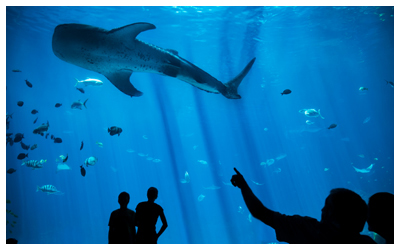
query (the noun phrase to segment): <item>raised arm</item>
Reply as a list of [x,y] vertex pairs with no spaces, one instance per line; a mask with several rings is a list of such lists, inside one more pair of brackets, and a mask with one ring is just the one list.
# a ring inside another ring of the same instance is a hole
[[275,212],[271,210],[264,206],[260,200],[256,197],[251,189],[240,172],[234,167],[236,174],[231,177],[231,183],[236,187],[240,187],[242,195],[247,207],[252,215],[264,223],[274,228],[273,221],[273,216]]

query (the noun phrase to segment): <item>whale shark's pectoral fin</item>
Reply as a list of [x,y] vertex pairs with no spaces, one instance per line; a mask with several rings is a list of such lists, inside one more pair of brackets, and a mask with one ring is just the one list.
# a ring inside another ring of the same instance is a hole
[[104,74],[105,77],[116,87],[122,92],[132,97],[133,96],[141,96],[143,93],[139,91],[130,83],[129,79],[132,72],[131,70],[119,70],[117,71]]

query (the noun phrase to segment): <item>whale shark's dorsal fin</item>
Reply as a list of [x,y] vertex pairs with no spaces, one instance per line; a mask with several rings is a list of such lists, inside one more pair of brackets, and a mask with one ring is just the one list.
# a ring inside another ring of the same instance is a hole
[[110,30],[108,33],[118,37],[122,39],[130,39],[134,40],[138,34],[144,31],[157,28],[155,26],[155,25],[149,23],[139,22],[141,23],[136,23],[128,25],[118,28]]

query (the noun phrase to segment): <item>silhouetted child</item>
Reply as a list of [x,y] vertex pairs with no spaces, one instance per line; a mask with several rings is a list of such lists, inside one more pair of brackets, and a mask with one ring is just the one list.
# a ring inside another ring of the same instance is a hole
[[108,244],[131,244],[135,243],[136,236],[135,219],[135,212],[127,208],[130,198],[129,194],[126,192],[121,192],[118,197],[118,203],[120,204],[120,208],[112,212],[110,217],[109,224]]
[[380,192],[373,195],[369,198],[368,206],[369,210],[369,215],[367,220],[368,224],[368,230],[374,232],[378,234],[386,240],[386,244],[394,244],[394,195],[386,192]]
[[18,242],[19,241],[14,238],[9,238],[7,239],[6,240],[6,244],[17,244]]
[[368,243],[376,243],[368,236],[364,235],[360,235],[367,219],[368,208],[366,202],[356,193],[347,189],[342,188],[332,189],[325,201],[325,205],[322,209],[321,222],[311,217],[297,215],[289,216],[271,210],[264,206],[258,198],[254,194],[241,174],[234,168],[236,175],[233,175],[231,181],[233,185],[240,188],[245,202],[251,214],[256,218],[275,229],[277,241],[298,244],[303,243],[308,244],[315,243],[319,244],[336,243],[346,244],[353,243],[363,244]]
[[[155,187],[150,187],[147,193],[148,201],[139,203],[136,208],[136,225],[138,228],[136,242],[139,244],[157,244],[157,241],[161,234],[164,232],[168,225],[162,207],[154,202],[158,196],[158,191]],[[161,228],[157,234],[156,231],[156,224],[159,216],[163,224]]]

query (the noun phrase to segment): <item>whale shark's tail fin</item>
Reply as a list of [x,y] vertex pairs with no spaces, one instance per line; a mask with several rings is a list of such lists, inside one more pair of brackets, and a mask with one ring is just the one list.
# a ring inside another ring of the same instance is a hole
[[229,99],[240,99],[241,97],[237,92],[238,87],[243,79],[247,74],[252,67],[254,63],[256,58],[253,58],[242,71],[240,74],[239,74],[234,78],[228,82],[224,84],[227,88],[224,90],[219,90],[219,92]]

